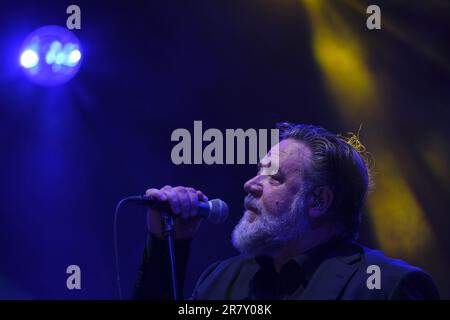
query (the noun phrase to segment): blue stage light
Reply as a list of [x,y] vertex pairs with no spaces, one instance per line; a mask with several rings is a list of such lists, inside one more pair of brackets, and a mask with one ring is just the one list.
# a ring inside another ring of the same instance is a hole
[[28,49],[22,53],[20,60],[21,64],[24,68],[31,68],[35,67],[38,63],[39,61],[39,57],[37,53],[34,50]]
[[64,27],[56,26],[46,26],[33,31],[25,40],[21,48],[20,63],[29,79],[36,83],[47,86],[52,86],[62,84],[68,81],[74,77],[80,68],[82,61],[82,49],[79,41],[73,33]]

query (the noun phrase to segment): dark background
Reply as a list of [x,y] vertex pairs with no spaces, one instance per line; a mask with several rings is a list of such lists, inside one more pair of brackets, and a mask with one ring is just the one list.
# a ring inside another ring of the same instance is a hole
[[[309,1],[227,1],[3,1],[0,7],[0,299],[117,299],[113,247],[113,213],[116,203],[125,196],[143,193],[149,187],[188,185],[201,189],[211,198],[225,199],[231,208],[230,219],[221,226],[204,224],[193,243],[185,293],[190,293],[197,278],[208,265],[236,253],[230,243],[230,232],[241,216],[244,182],[257,172],[253,165],[173,165],[169,154],[175,143],[170,141],[172,130],[186,128],[193,133],[193,120],[202,120],[204,129],[271,128],[280,121],[318,124],[336,132],[356,132],[363,123],[360,138],[376,159],[373,197],[366,208],[361,240],[364,244],[424,268],[434,277],[444,298],[450,298],[450,244],[448,211],[450,191],[449,155],[450,51],[450,7],[447,1],[321,1],[319,10]],[[29,33],[43,25],[65,25],[67,7],[70,3],[81,6],[82,29],[74,31],[83,46],[84,61],[79,74],[70,82],[54,88],[41,87],[29,82],[18,66],[19,47]],[[145,216],[143,208],[123,207],[119,217],[120,269],[125,297],[129,299],[146,237]],[[323,25],[328,26],[337,41],[320,61],[314,48]],[[382,30],[368,31],[364,9],[370,4],[378,4],[382,11]],[[65,268],[72,264],[80,265],[82,272],[82,290],[67,290]],[[355,46],[360,60],[345,57],[346,50]],[[334,55],[349,63],[325,62]]]

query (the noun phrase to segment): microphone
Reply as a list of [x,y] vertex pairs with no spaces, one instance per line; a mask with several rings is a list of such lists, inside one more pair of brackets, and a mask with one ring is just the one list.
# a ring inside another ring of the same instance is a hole
[[[227,218],[229,213],[229,209],[227,204],[223,201],[219,199],[213,199],[207,202],[198,202],[198,216],[205,218],[208,221],[215,224],[223,223]],[[126,201],[135,204],[145,206],[169,213],[173,214],[171,207],[167,201],[161,201],[153,197],[143,196],[132,196],[125,198]]]

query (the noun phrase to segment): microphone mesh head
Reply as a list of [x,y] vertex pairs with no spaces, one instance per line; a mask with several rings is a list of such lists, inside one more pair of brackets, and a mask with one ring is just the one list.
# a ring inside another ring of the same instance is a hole
[[226,203],[223,201],[219,199],[214,199],[210,201],[209,200],[210,206],[211,208],[209,213],[208,220],[209,222],[217,224],[222,223],[227,219],[229,213],[229,209]]

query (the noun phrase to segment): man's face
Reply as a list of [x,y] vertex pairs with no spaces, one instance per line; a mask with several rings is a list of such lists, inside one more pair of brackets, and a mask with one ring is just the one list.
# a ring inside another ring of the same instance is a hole
[[[304,211],[307,187],[303,177],[303,171],[309,164],[311,153],[310,149],[304,144],[293,139],[287,139],[282,141],[275,147],[271,149],[264,159],[260,161],[258,174],[243,185],[247,195],[245,202],[245,213],[233,232],[232,241],[235,247],[241,252],[251,254],[260,254],[278,247],[301,236],[302,230],[306,223]],[[279,161],[277,174],[269,175],[267,171],[271,167],[271,161]]]

